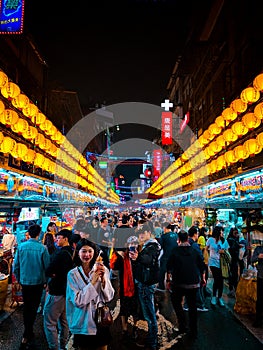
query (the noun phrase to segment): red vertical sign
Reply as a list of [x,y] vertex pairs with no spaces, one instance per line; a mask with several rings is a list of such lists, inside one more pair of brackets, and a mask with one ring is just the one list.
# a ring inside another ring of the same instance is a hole
[[153,153],[153,180],[155,181],[160,177],[162,165],[162,150],[154,150]]
[[168,145],[172,144],[172,112],[166,111],[164,112],[162,112],[162,144],[164,145]]

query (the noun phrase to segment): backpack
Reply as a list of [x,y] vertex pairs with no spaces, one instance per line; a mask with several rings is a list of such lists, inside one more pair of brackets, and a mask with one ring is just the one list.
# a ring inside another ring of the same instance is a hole
[[137,275],[136,279],[140,282],[149,286],[158,283],[159,279],[160,264],[159,261],[160,250],[159,246],[155,243],[151,243],[146,247],[144,253],[142,250],[142,254],[147,254],[151,249],[151,254],[153,257],[150,265],[147,265],[139,262],[137,268]]

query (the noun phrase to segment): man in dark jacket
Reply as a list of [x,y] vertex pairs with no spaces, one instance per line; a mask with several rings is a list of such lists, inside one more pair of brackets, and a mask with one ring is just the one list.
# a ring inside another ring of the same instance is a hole
[[182,230],[178,233],[179,242],[178,247],[174,248],[167,262],[167,275],[166,288],[172,291],[171,300],[178,319],[179,329],[180,333],[185,333],[187,330],[185,312],[184,314],[182,303],[184,295],[185,296],[189,309],[189,325],[190,331],[189,335],[195,339],[197,336],[197,312],[196,297],[197,291],[200,286],[200,276],[205,280],[205,265],[203,259],[198,251],[193,248],[188,241],[188,235],[186,231]]
[[158,259],[160,253],[161,247],[156,239],[151,238],[151,229],[146,222],[138,232],[141,249],[139,253],[137,251],[129,253],[131,259],[136,261],[134,277],[140,303],[144,318],[147,322],[148,326],[148,334],[146,340],[145,349],[152,350],[157,350],[157,339],[158,329],[155,309],[154,298],[155,286],[158,281],[159,264]]
[[[46,337],[50,350],[65,349],[68,340],[69,332],[66,316],[66,305],[65,300],[67,280],[67,273],[73,268],[72,249],[69,244],[69,240],[72,234],[70,230],[66,229],[63,229],[56,234],[56,238],[58,249],[53,255],[50,263],[46,270],[46,275],[49,279],[48,284],[48,294],[45,302],[43,314],[44,314],[44,329]],[[58,331],[57,333],[58,322],[60,329],[60,340],[58,340]]]

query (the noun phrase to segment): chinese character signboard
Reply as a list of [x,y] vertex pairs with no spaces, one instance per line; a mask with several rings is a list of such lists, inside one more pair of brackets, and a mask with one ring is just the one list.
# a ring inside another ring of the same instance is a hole
[[162,150],[154,150],[153,153],[153,180],[155,181],[160,177],[162,165]]
[[162,145],[168,145],[172,144],[172,112],[168,111],[164,111],[166,112],[162,112]]
[[22,34],[23,29],[24,11],[24,0],[0,0],[0,34]]

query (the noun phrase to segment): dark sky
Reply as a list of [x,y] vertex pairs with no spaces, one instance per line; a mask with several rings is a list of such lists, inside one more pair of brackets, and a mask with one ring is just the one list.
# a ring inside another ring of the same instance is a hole
[[189,2],[176,0],[96,0],[76,1],[48,0],[41,2],[33,0],[25,0],[25,30],[31,31],[39,49],[50,68],[50,77],[60,83],[65,90],[77,91],[82,105],[92,105],[105,101],[107,105],[122,102],[145,102],[159,105],[167,97],[166,88],[177,57],[180,52],[190,12]]

